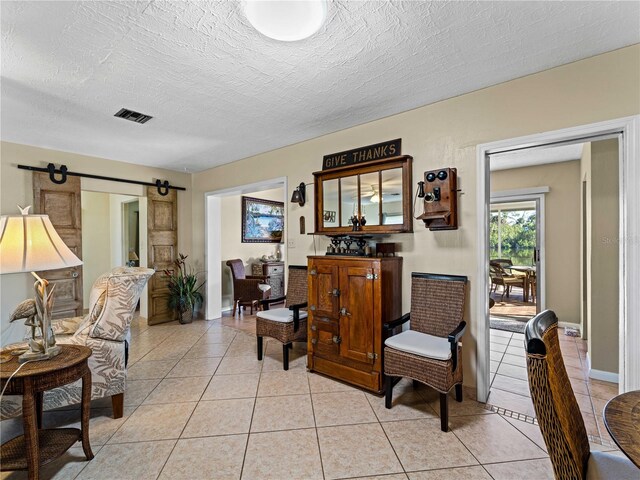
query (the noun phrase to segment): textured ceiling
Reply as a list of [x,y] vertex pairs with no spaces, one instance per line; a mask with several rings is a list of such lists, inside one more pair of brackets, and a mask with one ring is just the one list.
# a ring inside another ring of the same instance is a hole
[[[343,1],[330,2],[327,22],[313,38],[286,44],[261,36],[245,21],[239,2],[162,2],[138,1],[2,2],[1,119],[3,140],[172,169],[197,171],[387,116],[538,71],[640,42],[640,7],[638,2],[493,2]],[[123,106],[155,117],[142,126],[112,116]]]

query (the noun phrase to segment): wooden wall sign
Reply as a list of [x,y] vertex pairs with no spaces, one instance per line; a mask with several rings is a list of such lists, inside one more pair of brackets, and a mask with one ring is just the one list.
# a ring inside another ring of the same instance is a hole
[[326,155],[323,158],[323,165],[322,170],[329,170],[334,168],[365,163],[372,161],[399,156],[401,155],[401,138],[393,140],[350,150]]

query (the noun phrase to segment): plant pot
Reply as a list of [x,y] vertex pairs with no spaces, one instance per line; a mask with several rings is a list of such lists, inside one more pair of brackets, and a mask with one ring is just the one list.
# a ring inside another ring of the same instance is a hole
[[185,324],[192,323],[193,319],[193,309],[188,309],[184,312],[178,311],[178,315],[179,323],[181,324]]

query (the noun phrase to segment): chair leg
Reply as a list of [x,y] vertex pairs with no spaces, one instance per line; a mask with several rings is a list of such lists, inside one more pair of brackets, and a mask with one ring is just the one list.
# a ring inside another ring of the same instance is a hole
[[440,393],[440,407],[441,425],[441,429],[444,433],[448,431],[448,406],[447,397],[448,397],[446,393]]
[[283,344],[283,368],[286,372],[289,368],[289,344]]
[[262,360],[263,356],[263,337],[261,336],[257,336],[257,358],[259,361]]
[[389,375],[386,375],[385,382],[385,406],[387,409],[391,409],[392,405],[393,382],[393,377]]
[[122,418],[123,414],[124,398],[124,392],[111,396],[112,402],[113,418],[116,419]]
[[413,383],[413,389],[416,390],[420,387],[420,382],[416,381],[418,380],[413,380],[412,385]]
[[463,395],[462,384],[459,384],[455,385],[455,397],[457,402],[462,402],[463,398]]
[[236,300],[234,300],[233,305],[232,316],[235,317],[236,311],[238,305],[238,301]]
[[293,342],[292,342],[288,344],[288,347],[289,349],[293,349]]

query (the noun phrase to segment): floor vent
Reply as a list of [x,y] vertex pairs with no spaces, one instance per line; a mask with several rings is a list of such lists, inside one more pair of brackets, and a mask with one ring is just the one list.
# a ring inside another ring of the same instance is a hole
[[144,114],[123,108],[117,112],[114,116],[142,124],[146,123],[146,122],[154,117]]

